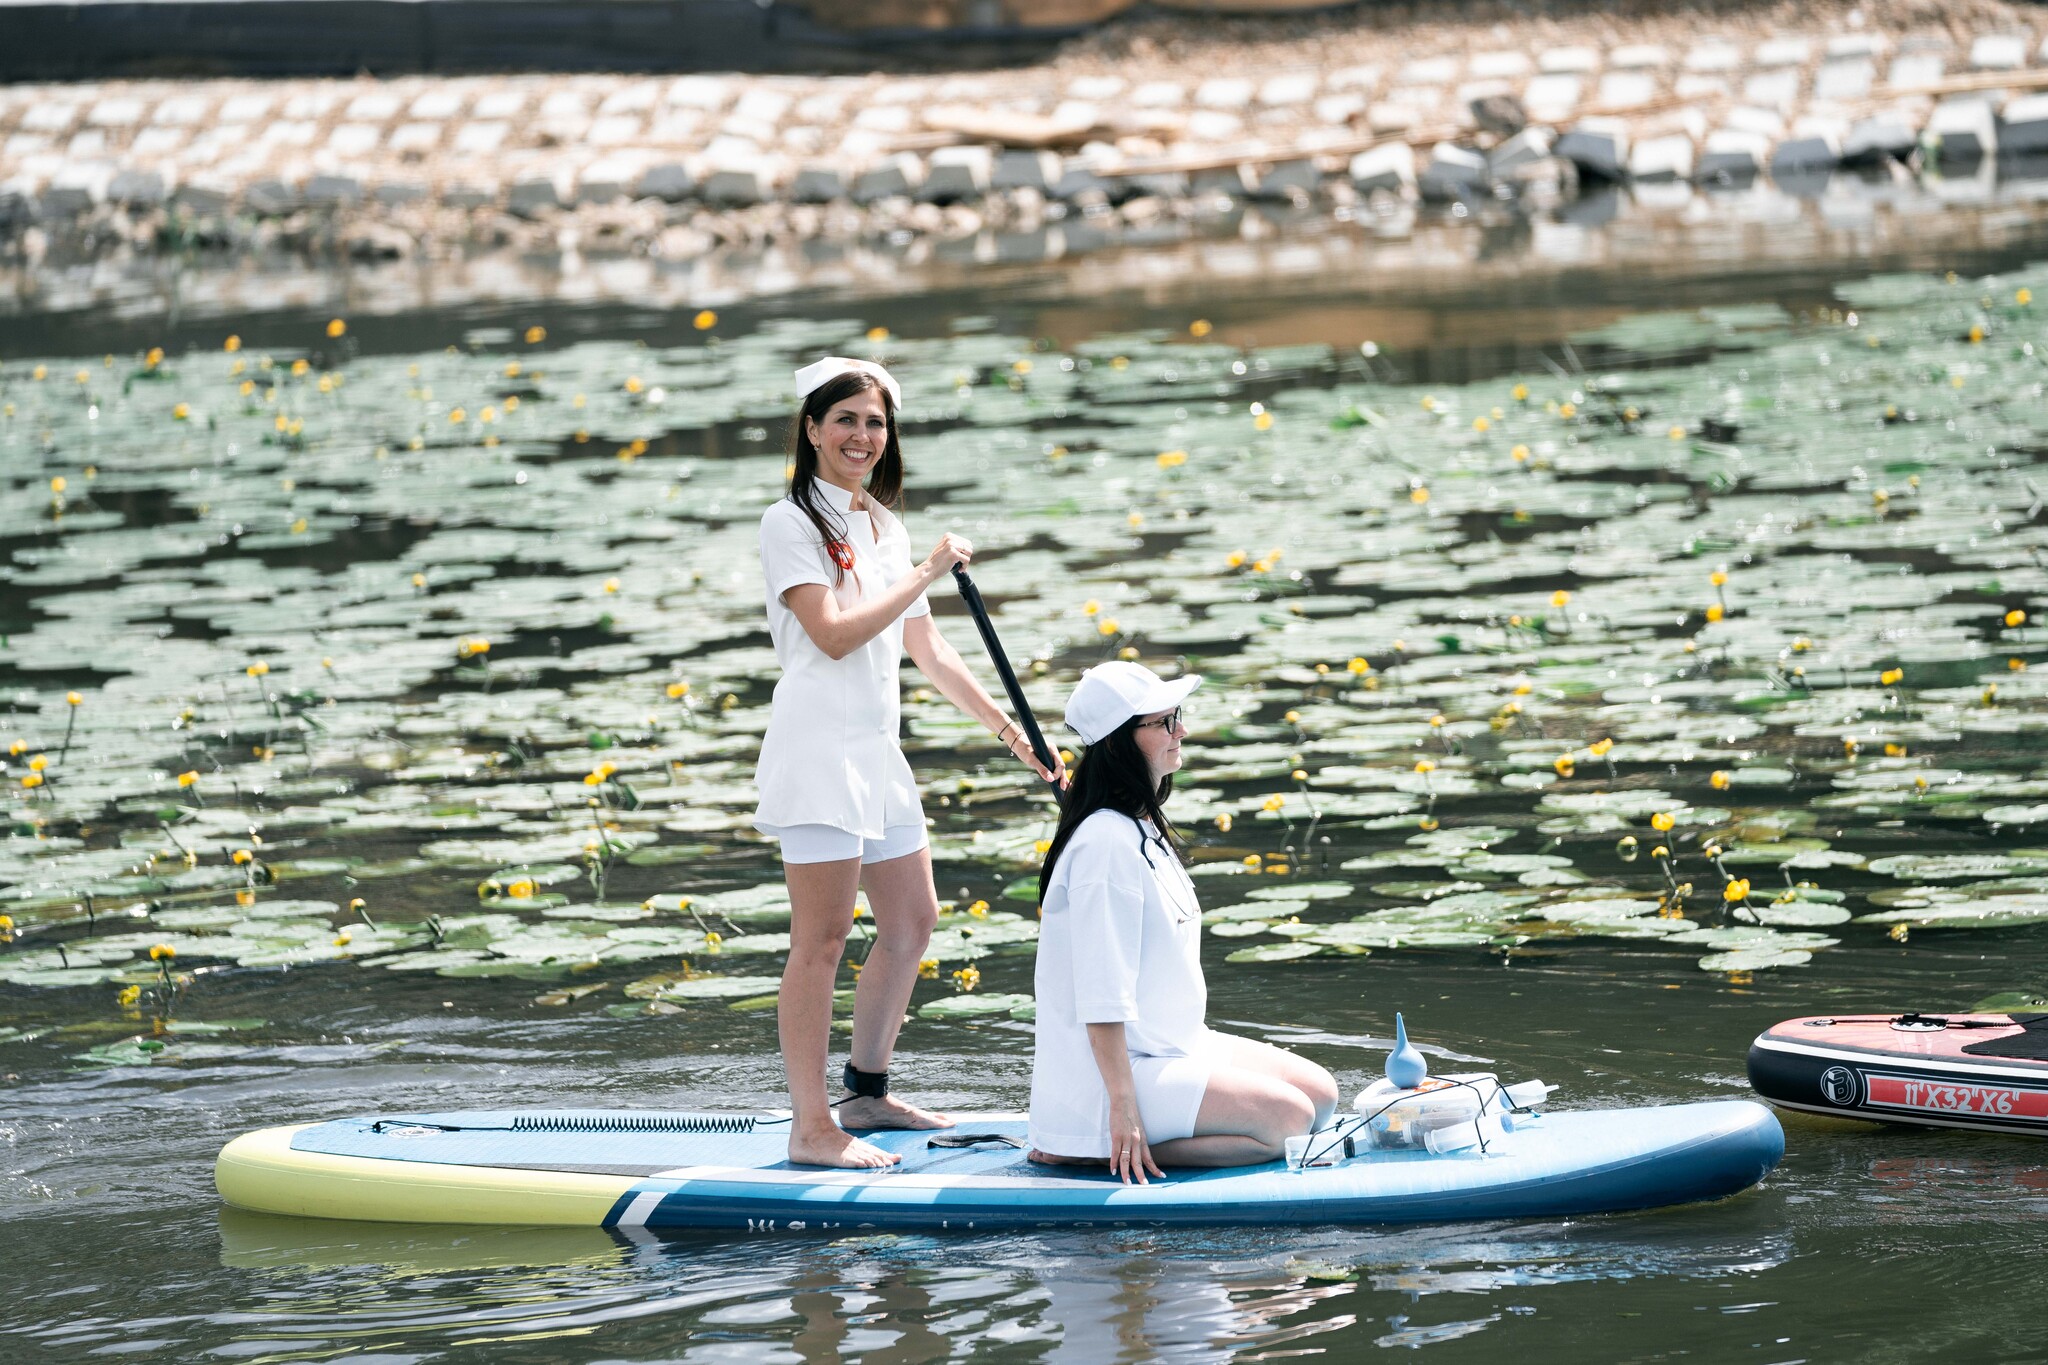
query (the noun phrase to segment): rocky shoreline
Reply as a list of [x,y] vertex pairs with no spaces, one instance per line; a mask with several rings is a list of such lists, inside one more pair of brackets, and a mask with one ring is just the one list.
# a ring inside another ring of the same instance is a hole
[[1912,181],[1932,200],[1984,199],[2048,175],[2048,19],[2039,10],[1980,1],[1959,6],[1740,8],[1673,15],[1524,14],[1479,7],[1279,21],[1113,25],[1039,66],[934,76],[517,76],[338,81],[195,81],[19,86],[0,91],[0,255],[30,268],[123,252],[288,250],[377,260],[486,248],[567,252],[615,249],[680,260],[730,248],[794,242],[958,242],[994,259],[1043,250],[1049,230],[1063,252],[1240,211],[1246,205],[1383,222],[1421,213],[1476,220],[1602,204],[1619,187],[1645,203],[1684,213],[1697,196],[1762,184],[1810,198],[1848,174],[1889,192]]

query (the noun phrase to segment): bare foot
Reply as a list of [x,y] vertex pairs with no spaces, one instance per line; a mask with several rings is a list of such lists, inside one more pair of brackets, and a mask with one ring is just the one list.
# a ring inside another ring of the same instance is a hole
[[1046,1153],[1034,1148],[1027,1153],[1027,1159],[1035,1163],[1057,1165],[1072,1165],[1102,1167],[1106,1167],[1110,1164],[1108,1158],[1088,1158],[1072,1157]]
[[860,1096],[847,1099],[838,1106],[839,1123],[848,1130],[922,1130],[948,1128],[954,1125],[950,1116],[923,1110],[887,1095],[880,1097]]
[[794,1165],[807,1165],[849,1169],[880,1169],[899,1163],[900,1157],[883,1151],[845,1132],[835,1125],[817,1131],[791,1132],[787,1160]]

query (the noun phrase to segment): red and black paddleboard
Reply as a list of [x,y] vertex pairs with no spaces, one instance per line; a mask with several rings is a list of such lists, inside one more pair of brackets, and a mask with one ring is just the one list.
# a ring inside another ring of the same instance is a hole
[[2048,1135],[2048,1013],[1927,1015],[1912,1013],[1895,1016],[1829,1016],[1794,1019],[1773,1026],[1752,1042],[1747,1061],[1750,1083],[1759,1096],[1782,1108],[1834,1116],[1896,1123]]

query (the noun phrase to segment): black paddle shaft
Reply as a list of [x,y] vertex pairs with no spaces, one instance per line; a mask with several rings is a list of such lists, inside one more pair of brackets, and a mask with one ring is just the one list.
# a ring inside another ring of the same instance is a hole
[[[1047,770],[1057,774],[1060,769],[1059,761],[1044,737],[1014,671],[996,634],[981,595],[962,565],[955,564],[952,570],[961,596],[966,603],[994,666],[1034,753]],[[1063,801],[1065,793],[1056,780],[1052,785],[1055,797]]]

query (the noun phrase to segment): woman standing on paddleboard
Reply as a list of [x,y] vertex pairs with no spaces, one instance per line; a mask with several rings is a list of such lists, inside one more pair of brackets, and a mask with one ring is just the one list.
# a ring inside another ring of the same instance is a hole
[[[889,1095],[886,1071],[938,910],[919,791],[898,742],[900,657],[906,652],[939,692],[994,733],[1018,758],[1049,779],[1014,720],[1005,715],[938,632],[923,593],[973,554],[970,543],[949,532],[923,562],[912,565],[908,535],[896,514],[904,475],[896,421],[902,392],[886,370],[870,362],[831,357],[796,372],[799,413],[789,491],[764,514],[759,532],[769,626],[781,673],[757,771],[760,799],[754,826],[780,839],[792,910],[791,947],[780,996],[778,1024],[793,1108],[789,1158],[795,1164],[880,1168],[897,1160],[847,1130],[950,1127],[950,1120]],[[858,978],[851,1050],[836,1124],[825,1091],[834,979],[851,929],[857,889],[866,890],[877,936]]]
[[1136,663],[1115,661],[1085,671],[1066,705],[1065,720],[1087,745],[1041,872],[1042,921],[1036,968],[1037,1017],[1029,1134],[1035,1161],[1107,1165],[1126,1182],[1161,1174],[1160,1165],[1219,1167],[1262,1163],[1282,1156],[1285,1139],[1327,1125],[1337,1102],[1337,1083],[1326,1069],[1271,1045],[1216,1032],[1205,1025],[1206,987],[1199,960],[1200,906],[1180,855],[1177,835],[1162,808],[1182,759],[1181,703],[1202,681],[1196,674],[1168,682]]

